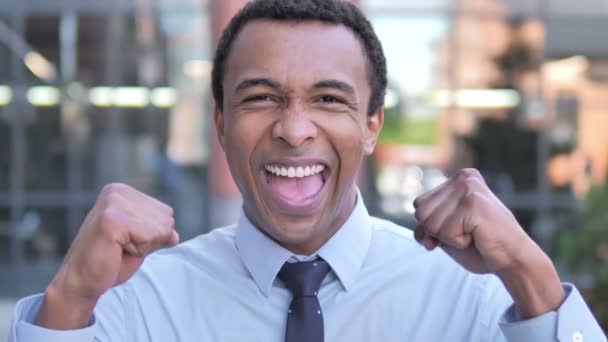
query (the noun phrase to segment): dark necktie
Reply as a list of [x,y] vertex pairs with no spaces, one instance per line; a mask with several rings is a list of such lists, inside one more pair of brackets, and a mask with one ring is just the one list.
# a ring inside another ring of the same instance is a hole
[[318,259],[313,261],[292,263],[285,263],[278,276],[282,280],[293,295],[293,299],[290,305],[288,313],[285,342],[323,342],[324,332],[322,311],[317,296],[322,281],[330,269],[329,265],[323,259]]

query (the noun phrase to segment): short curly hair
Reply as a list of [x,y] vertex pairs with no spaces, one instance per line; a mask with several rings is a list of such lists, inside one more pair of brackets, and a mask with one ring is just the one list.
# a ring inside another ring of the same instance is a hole
[[223,32],[218,44],[213,63],[212,78],[212,89],[214,98],[220,111],[223,111],[223,88],[222,84],[225,72],[226,62],[233,43],[241,30],[250,22],[255,20],[266,19],[284,21],[317,21],[339,25],[343,25],[353,31],[361,43],[368,60],[367,70],[368,80],[372,89],[368,109],[368,115],[372,115],[384,105],[384,97],[387,85],[386,61],[381,44],[370,23],[363,14],[355,5],[339,0],[256,0],[250,2],[235,15]]

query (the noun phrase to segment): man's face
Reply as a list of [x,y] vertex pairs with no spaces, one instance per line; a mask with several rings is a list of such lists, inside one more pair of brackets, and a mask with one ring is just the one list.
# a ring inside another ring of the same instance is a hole
[[293,252],[300,254],[312,254],[339,229],[353,209],[356,195],[355,184],[357,171],[364,156],[371,153],[382,124],[382,110],[369,117],[367,113],[371,90],[367,75],[367,61],[360,42],[350,30],[343,26],[307,21],[301,23],[261,20],[248,23],[235,40],[227,62],[223,83],[223,113],[214,112],[216,127],[234,179],[243,197],[245,213],[256,227]]

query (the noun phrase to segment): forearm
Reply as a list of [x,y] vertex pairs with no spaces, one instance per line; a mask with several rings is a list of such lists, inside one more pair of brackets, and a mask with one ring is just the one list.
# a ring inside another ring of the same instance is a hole
[[497,274],[514,300],[515,306],[523,319],[528,319],[536,317],[551,311],[557,310],[561,305],[565,298],[565,294],[556,270],[548,256],[543,253],[538,246],[534,245],[527,253],[522,254],[523,258],[518,261],[515,266],[497,273]]

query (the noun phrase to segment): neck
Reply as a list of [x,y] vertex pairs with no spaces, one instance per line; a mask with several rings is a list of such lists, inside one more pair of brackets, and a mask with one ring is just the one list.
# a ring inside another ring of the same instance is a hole
[[314,236],[311,242],[293,244],[284,243],[271,237],[276,242],[294,254],[310,256],[319,250],[325,243],[331,239],[334,235],[344,224],[352,213],[355,207],[357,199],[357,192],[354,185],[352,189],[345,194],[346,198],[342,199],[343,204],[338,207],[339,210],[337,214],[330,224],[328,228],[321,230],[319,235]]

